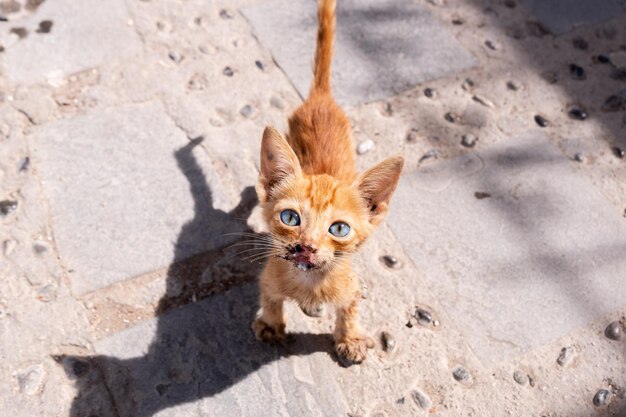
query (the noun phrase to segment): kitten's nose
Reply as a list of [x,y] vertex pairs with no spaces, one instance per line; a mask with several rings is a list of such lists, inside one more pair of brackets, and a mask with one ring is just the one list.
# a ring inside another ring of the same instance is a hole
[[305,243],[304,245],[296,244],[294,249],[296,253],[315,253],[317,252],[317,248],[311,245],[307,245]]

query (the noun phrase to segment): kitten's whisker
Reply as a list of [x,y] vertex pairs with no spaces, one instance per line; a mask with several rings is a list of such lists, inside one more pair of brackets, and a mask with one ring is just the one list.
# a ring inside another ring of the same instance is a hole
[[261,254],[255,254],[242,258],[242,260],[248,260],[253,259],[252,261],[269,257],[275,255],[280,255],[280,252],[276,251],[268,251]]
[[255,251],[263,251],[265,254],[268,250],[268,248],[250,248],[252,249],[247,249],[240,252],[239,251],[237,255],[241,255],[248,252]]
[[261,246],[266,247],[264,246],[273,247],[278,247],[280,246],[272,242],[239,242],[238,244],[234,244],[228,247],[229,248],[234,247],[238,247],[245,246],[243,247],[250,246]]

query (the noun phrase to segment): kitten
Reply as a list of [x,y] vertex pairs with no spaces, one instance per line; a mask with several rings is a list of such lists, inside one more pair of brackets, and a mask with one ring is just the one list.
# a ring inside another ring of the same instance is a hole
[[261,312],[252,325],[258,339],[267,342],[279,342],[285,339],[285,318],[282,305],[286,299],[295,300],[304,311],[313,310],[322,303],[333,303],[337,309],[336,324],[334,332],[335,350],[343,362],[359,363],[365,359],[368,348],[373,347],[373,340],[362,333],[358,323],[358,307],[361,296],[359,282],[351,267],[351,256],[385,217],[391,197],[397,185],[403,165],[403,158],[398,156],[387,159],[360,175],[356,173],[349,121],[331,96],[330,73],[335,25],[335,0],[321,0],[318,9],[318,29],[313,82],[309,97],[289,118],[289,132],[286,139],[274,128],[268,126],[263,133],[260,157],[260,171],[256,191],[272,238],[265,243],[270,258],[260,276],[260,296]]

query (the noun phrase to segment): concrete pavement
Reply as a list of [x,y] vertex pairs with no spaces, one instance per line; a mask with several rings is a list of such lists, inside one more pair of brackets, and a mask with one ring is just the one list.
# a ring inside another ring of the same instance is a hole
[[623,2],[530,1],[442,0],[339,2],[337,52],[333,69],[334,88],[353,125],[356,145],[366,143],[357,159],[361,170],[393,153],[404,153],[408,163],[388,220],[357,257],[355,265],[363,281],[362,323],[378,341],[365,364],[342,369],[332,354],[332,310],[319,319],[307,318],[291,304],[288,329],[295,337],[285,348],[257,344],[248,326],[257,308],[255,278],[260,265],[242,259],[242,233],[261,229],[253,211],[258,148],[262,129],[269,123],[284,129],[287,117],[307,92],[314,41],[314,2],[162,0],[92,2],[13,0],[0,2],[0,66],[0,272],[0,408],[19,416],[164,416],[168,415],[297,416],[624,416],[626,378],[626,259],[626,106],[623,102],[626,28]]

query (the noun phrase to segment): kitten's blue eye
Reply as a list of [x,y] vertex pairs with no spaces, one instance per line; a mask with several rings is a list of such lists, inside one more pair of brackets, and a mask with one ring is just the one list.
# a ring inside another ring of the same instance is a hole
[[337,237],[343,237],[347,236],[351,229],[349,225],[347,223],[341,222],[335,222],[330,226],[329,231],[331,234]]
[[280,216],[281,220],[285,225],[292,226],[296,226],[300,224],[300,219],[299,215],[295,211],[288,209],[286,209],[281,212]]

